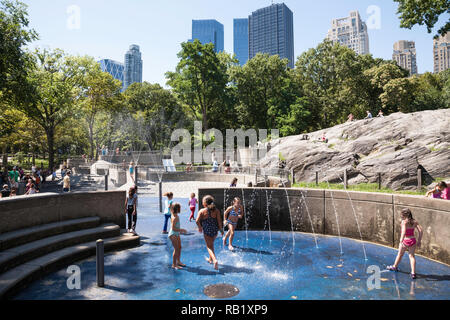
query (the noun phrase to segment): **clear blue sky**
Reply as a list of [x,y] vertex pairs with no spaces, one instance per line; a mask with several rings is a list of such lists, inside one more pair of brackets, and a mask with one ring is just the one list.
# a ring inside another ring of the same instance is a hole
[[[162,1],[144,0],[21,0],[29,5],[29,13],[32,27],[39,33],[40,39],[31,46],[36,46],[62,49],[71,54],[90,55],[97,59],[108,58],[123,62],[125,53],[131,43],[140,45],[144,63],[143,80],[165,86],[165,72],[174,70],[178,61],[177,54],[180,50],[180,43],[191,38],[191,19],[216,19],[225,26],[225,51],[233,53],[233,19],[246,17],[253,11],[271,4],[271,0],[168,0]],[[378,6],[380,10],[380,29],[373,28],[369,30],[370,50],[375,57],[391,59],[394,42],[400,40],[412,40],[416,42],[419,73],[433,70],[432,34],[428,34],[424,26],[415,27],[411,30],[399,28],[400,22],[396,13],[398,5],[391,0],[318,0],[312,1],[294,0],[283,1],[294,13],[294,36],[296,57],[309,48],[317,46],[325,37],[333,18],[347,17],[350,10],[358,10],[363,20],[368,21],[373,14],[366,12],[370,6]],[[67,23],[71,16],[67,12],[68,8],[74,5],[80,8],[80,22],[79,29],[69,29]],[[446,15],[440,18],[439,27],[450,17]]]

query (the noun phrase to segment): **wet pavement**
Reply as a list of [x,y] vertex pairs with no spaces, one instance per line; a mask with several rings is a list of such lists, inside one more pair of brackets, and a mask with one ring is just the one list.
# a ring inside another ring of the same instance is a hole
[[[450,298],[450,267],[421,257],[417,257],[418,280],[410,280],[409,260],[406,255],[400,266],[400,272],[396,273],[385,271],[386,266],[392,264],[397,254],[396,249],[365,243],[368,259],[365,260],[361,242],[342,238],[343,252],[341,256],[339,238],[318,236],[318,248],[316,248],[313,235],[296,233],[294,246],[291,232],[273,232],[271,242],[268,231],[248,231],[237,232],[234,243],[236,249],[233,253],[223,247],[220,236],[216,241],[216,251],[220,265],[218,272],[205,260],[207,253],[202,234],[198,233],[194,222],[190,223],[186,199],[174,199],[182,204],[181,227],[188,230],[190,234],[182,236],[182,251],[181,260],[188,266],[180,271],[171,269],[172,252],[173,248],[166,235],[161,234],[164,218],[159,212],[159,199],[140,197],[138,215],[137,231],[141,236],[141,246],[130,250],[105,255],[105,288],[96,288],[96,274],[95,257],[78,263],[81,271],[81,290],[69,290],[67,286],[69,275],[66,268],[35,282],[19,294],[16,299],[67,300],[71,299],[146,300],[215,300],[204,293],[209,286],[225,284],[227,288],[237,288],[238,294],[228,299],[251,300],[309,300],[316,299],[339,300],[396,300],[433,299],[446,300]],[[382,271],[377,276],[373,271]]]

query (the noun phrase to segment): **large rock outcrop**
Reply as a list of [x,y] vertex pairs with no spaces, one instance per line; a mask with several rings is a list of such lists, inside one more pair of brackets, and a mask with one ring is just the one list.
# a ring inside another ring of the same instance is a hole
[[[342,182],[343,172],[347,168],[349,184],[368,182],[373,183],[378,182],[378,173],[381,173],[382,185],[396,190],[401,189],[417,189],[417,171],[420,167],[423,172],[423,185],[430,185],[434,179],[445,179],[450,177],[450,109],[420,112],[409,114],[397,113],[386,117],[351,122],[309,134],[309,140],[303,140],[303,135],[283,138],[272,142],[270,151],[260,163],[262,168],[274,168],[279,166],[279,153],[286,159],[286,169],[295,169],[296,181],[315,181],[316,171],[319,171],[320,180],[338,183]],[[321,142],[323,135],[328,139],[328,143]]]

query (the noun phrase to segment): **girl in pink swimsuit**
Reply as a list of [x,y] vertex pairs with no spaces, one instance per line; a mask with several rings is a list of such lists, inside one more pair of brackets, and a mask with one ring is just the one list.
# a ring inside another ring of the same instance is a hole
[[[403,209],[401,215],[402,215],[400,245],[398,254],[394,266],[388,266],[387,269],[391,271],[398,271],[398,267],[402,259],[405,252],[408,251],[410,260],[411,268],[411,278],[416,280],[416,268],[415,249],[421,247],[421,241],[423,234],[422,228],[419,224],[413,217],[410,209]],[[415,234],[415,229],[417,229],[419,233],[418,239],[416,241]]]

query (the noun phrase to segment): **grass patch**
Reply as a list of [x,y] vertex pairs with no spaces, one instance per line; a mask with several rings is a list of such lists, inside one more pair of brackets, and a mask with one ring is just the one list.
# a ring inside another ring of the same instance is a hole
[[[16,166],[20,167],[25,170],[31,170],[32,164],[32,160],[24,157],[23,161],[19,161],[18,157],[14,157],[8,162],[8,166],[12,166],[10,167]],[[49,163],[48,159],[40,159],[36,158],[35,160],[35,164],[37,168],[40,168],[42,163],[44,169],[48,168]]]
[[434,147],[431,147],[428,149],[432,152],[439,152],[445,149],[441,148],[437,148],[433,146]]
[[[349,185],[347,191],[373,192],[382,193],[397,194],[420,195],[425,195],[427,191],[423,188],[419,193],[419,191],[407,190],[396,191],[388,188],[382,187],[380,190],[377,183],[364,183],[356,185]],[[317,189],[334,190],[345,190],[343,184],[334,184],[332,183],[328,184],[325,182],[321,182],[317,185],[314,183],[299,182],[301,183],[297,183],[292,187],[303,188]]]

